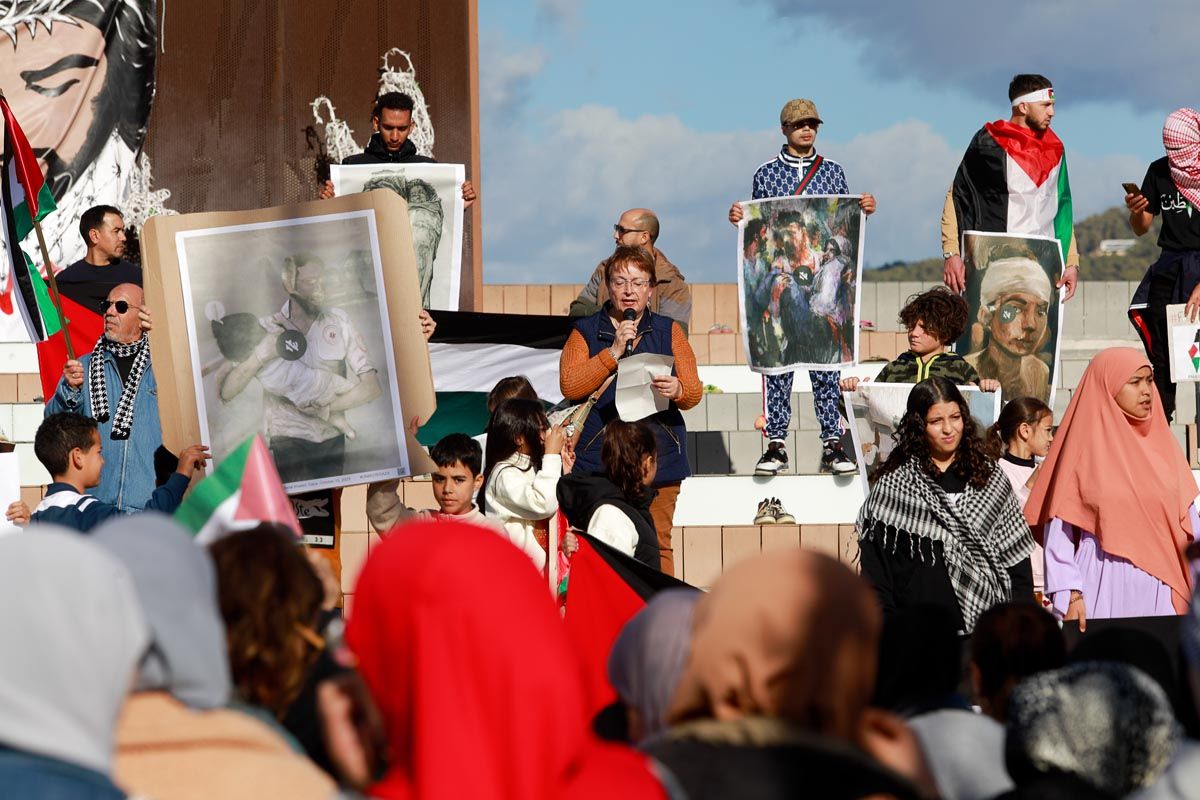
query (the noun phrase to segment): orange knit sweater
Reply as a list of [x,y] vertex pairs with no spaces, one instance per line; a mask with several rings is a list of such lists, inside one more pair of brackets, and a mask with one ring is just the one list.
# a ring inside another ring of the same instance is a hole
[[[560,390],[565,398],[572,401],[581,401],[597,389],[617,369],[617,363],[608,348],[602,349],[596,356],[588,357],[589,348],[586,341],[578,330],[573,330],[563,348],[560,363]],[[686,335],[677,323],[672,323],[672,354],[674,358],[675,373],[682,385],[682,397],[674,401],[676,406],[683,411],[698,405],[703,393],[703,387],[698,376],[696,359]]]

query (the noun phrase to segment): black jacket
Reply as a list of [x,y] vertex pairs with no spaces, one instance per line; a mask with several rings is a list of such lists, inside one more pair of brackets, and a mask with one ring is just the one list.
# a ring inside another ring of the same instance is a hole
[[617,486],[602,474],[573,473],[561,477],[558,483],[557,494],[560,509],[573,527],[585,531],[594,512],[602,505],[612,505],[624,513],[637,529],[638,538],[634,553],[635,559],[656,569],[660,568],[660,557],[656,530],[648,508],[657,492],[649,490],[638,504],[631,503]]
[[354,165],[384,163],[436,163],[436,160],[430,157],[417,154],[416,146],[410,139],[405,141],[400,150],[394,153],[388,151],[385,146],[380,135],[376,133],[371,136],[366,148],[362,153],[349,156],[341,162],[345,165]]

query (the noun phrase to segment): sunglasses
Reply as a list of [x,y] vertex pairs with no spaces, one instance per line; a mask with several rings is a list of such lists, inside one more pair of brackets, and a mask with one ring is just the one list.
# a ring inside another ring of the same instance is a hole
[[115,307],[117,314],[125,314],[131,307],[127,301],[123,300],[112,301],[107,299],[100,302],[100,307],[103,312],[107,312],[110,306]]

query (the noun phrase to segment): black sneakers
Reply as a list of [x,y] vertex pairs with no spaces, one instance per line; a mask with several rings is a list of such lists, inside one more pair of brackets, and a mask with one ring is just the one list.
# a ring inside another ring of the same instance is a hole
[[825,442],[821,460],[821,470],[839,474],[847,474],[857,470],[857,465],[837,442]]
[[761,476],[771,476],[788,469],[788,456],[783,442],[770,442],[756,465],[754,474]]

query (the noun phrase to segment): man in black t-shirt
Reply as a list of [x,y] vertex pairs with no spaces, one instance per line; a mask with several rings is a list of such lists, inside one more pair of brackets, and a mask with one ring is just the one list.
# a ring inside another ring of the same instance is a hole
[[140,287],[143,282],[141,268],[123,259],[126,247],[126,238],[123,217],[119,209],[105,204],[87,209],[80,219],[79,229],[87,248],[85,257],[56,274],[56,283],[63,296],[100,315],[102,303],[116,286],[123,284],[134,284]]
[[1162,133],[1167,156],[1151,162],[1139,192],[1126,194],[1125,201],[1134,233],[1140,237],[1149,231],[1154,217],[1161,215],[1162,224],[1158,242],[1161,252],[1159,259],[1150,266],[1134,294],[1129,310],[1130,319],[1142,340],[1153,369],[1164,412],[1169,422],[1175,410],[1175,385],[1171,381],[1166,305],[1186,303],[1186,312],[1193,321],[1200,317],[1200,188],[1193,177],[1200,168],[1200,114],[1187,108],[1177,110],[1168,117]]

